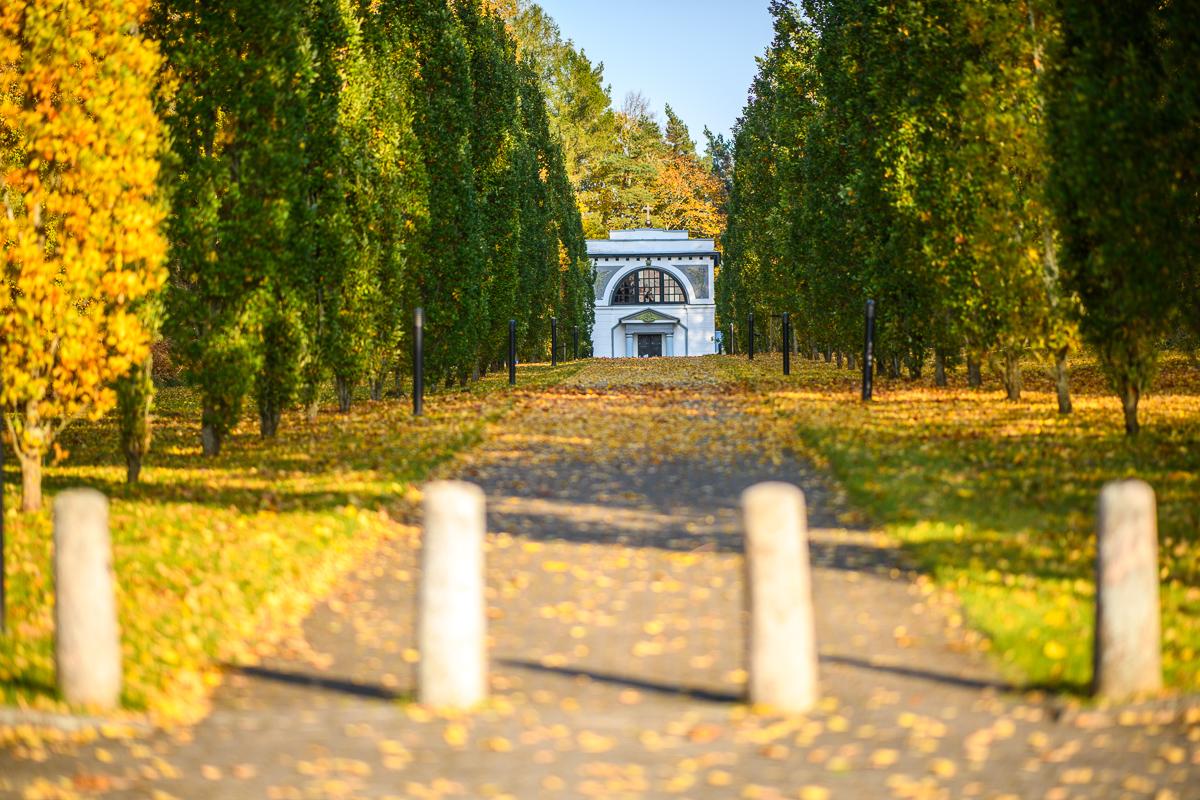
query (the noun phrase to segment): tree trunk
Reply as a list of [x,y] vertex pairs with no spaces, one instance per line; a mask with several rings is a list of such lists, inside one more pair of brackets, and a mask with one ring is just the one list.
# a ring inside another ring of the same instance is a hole
[[268,401],[260,401],[259,407],[260,425],[260,434],[262,438],[267,439],[275,437],[281,420],[282,411],[274,402]]
[[967,360],[967,366],[968,384],[970,388],[977,389],[981,387],[982,383],[982,376],[981,363],[980,359],[974,356],[968,355]]
[[1006,349],[1004,357],[1003,380],[1008,400],[1015,402],[1020,400],[1022,387],[1022,377],[1019,356],[1019,352],[1013,349]]
[[17,453],[22,475],[22,511],[27,513],[40,511],[42,507],[42,456],[26,457],[18,451]]
[[370,379],[370,399],[377,402],[382,400],[383,390],[383,380],[381,375]]
[[906,359],[909,372],[910,380],[917,380],[921,378],[922,374],[922,363],[920,358],[914,355]]
[[837,368],[840,369],[843,367],[843,353],[839,350],[835,354],[835,360]]
[[855,354],[851,352],[847,354],[847,369],[852,370],[856,370],[857,363]]
[[1071,414],[1073,409],[1070,395],[1069,380],[1069,373],[1067,364],[1068,348],[1064,346],[1055,352],[1055,369],[1056,387],[1059,413],[1065,415]]
[[825,363],[832,363],[832,349],[827,347],[824,351],[824,357]]
[[1125,431],[1128,436],[1136,436],[1140,429],[1138,418],[1138,405],[1140,397],[1140,391],[1129,382],[1126,382],[1121,395],[1125,426]]
[[900,377],[901,373],[900,359],[898,355],[892,355],[889,361],[889,367],[888,378],[897,379]]
[[335,378],[335,388],[338,400],[339,412],[343,414],[349,413],[352,403],[353,385],[349,380],[339,377]]
[[220,454],[221,444],[221,440],[215,427],[210,424],[202,425],[201,432],[201,439],[203,454],[210,457],[215,457]]
[[127,484],[135,484],[139,482],[142,465],[142,455],[131,452],[126,452],[127,480]]
[[116,382],[116,389],[118,401],[117,406],[121,444],[127,467],[127,483],[133,484],[138,482],[143,459],[151,444],[151,424],[150,409],[154,393],[152,356],[148,356],[144,361],[133,366],[128,374]]
[[945,353],[941,348],[935,348],[935,386],[945,388],[948,384],[945,366]]
[[315,374],[306,374],[305,381],[301,390],[299,403],[306,423],[310,425],[315,424],[320,407],[320,397],[322,386]]
[[202,409],[202,416],[201,439],[203,454],[209,457],[217,457],[220,453],[222,442],[222,434],[214,419],[217,414],[206,401]]

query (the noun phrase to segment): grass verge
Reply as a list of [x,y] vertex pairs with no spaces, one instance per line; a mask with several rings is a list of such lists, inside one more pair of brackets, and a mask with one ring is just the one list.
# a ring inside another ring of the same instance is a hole
[[1020,402],[1007,402],[995,378],[981,390],[967,389],[964,375],[952,376],[949,388],[935,388],[930,379],[881,382],[871,405],[858,402],[859,375],[822,362],[794,359],[792,376],[781,377],[778,354],[755,360],[731,359],[722,367],[730,378],[752,388],[762,431],[830,469],[871,523],[896,536],[935,583],[958,593],[970,625],[985,634],[1011,679],[1027,686],[1081,693],[1090,683],[1094,596],[1095,504],[1103,483],[1133,476],[1150,482],[1158,497],[1164,673],[1169,688],[1200,691],[1200,417],[1200,371],[1180,356],[1168,356],[1152,392],[1142,403],[1143,432],[1133,441],[1123,435],[1120,407],[1093,360],[1081,359],[1073,367],[1074,414],[1058,416],[1052,380],[1043,364],[1026,363],[1026,389]]
[[[69,455],[45,471],[47,508],[56,492],[73,486],[95,487],[109,497],[124,667],[123,706],[167,721],[192,719],[204,711],[208,689],[219,680],[219,664],[253,662],[321,597],[342,572],[386,537],[412,535],[401,519],[419,493],[416,487],[435,467],[481,439],[485,425],[506,413],[514,403],[504,375],[493,375],[465,389],[427,396],[424,418],[413,418],[408,400],[358,401],[347,416],[326,407],[312,426],[289,414],[274,441],[261,440],[249,415],[233,433],[219,458],[205,459],[199,449],[197,400],[188,389],[163,389],[158,397],[154,446],[138,486],[126,486],[112,420],[70,427],[60,443]],[[9,634],[0,638],[0,703],[48,710],[67,710],[56,695],[53,650],[53,568],[50,512],[17,514],[19,478],[11,459],[5,459],[5,527]],[[548,387],[576,373],[582,362],[558,366],[522,365],[521,389]]]

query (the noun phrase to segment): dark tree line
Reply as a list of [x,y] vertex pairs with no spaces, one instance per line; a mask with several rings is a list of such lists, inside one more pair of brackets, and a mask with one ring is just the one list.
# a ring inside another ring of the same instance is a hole
[[726,256],[718,285],[719,325],[744,344],[747,316],[793,311],[798,337],[807,347],[853,353],[861,346],[863,302],[878,301],[878,356],[886,373],[919,375],[931,356],[939,382],[961,358],[975,384],[982,364],[991,363],[1014,401],[1021,396],[1021,356],[1042,353],[1057,369],[1060,412],[1070,412],[1067,356],[1084,342],[1094,348],[1124,405],[1127,431],[1137,432],[1137,400],[1149,387],[1160,350],[1169,333],[1198,324],[1196,247],[1200,233],[1200,72],[1200,10],[1195,2],[1129,4],[1078,0],[912,0],[883,4],[861,0],[774,0],[775,38],[764,57],[735,136]]
[[[518,320],[521,357],[529,361],[546,355],[551,315],[590,333],[592,296],[582,225],[557,138],[552,135],[536,63],[517,54],[517,46],[500,15],[478,0],[307,0],[159,0],[146,29],[163,53],[158,110],[171,136],[162,183],[168,196],[169,282],[163,298],[162,327],[187,381],[201,393],[204,452],[216,454],[249,396],[257,403],[263,436],[274,435],[284,410],[301,403],[313,413],[324,388],[333,384],[341,411],[348,411],[357,388],[366,386],[376,398],[411,371],[411,323],[415,307],[425,308],[426,374],[431,385],[463,383],[501,364],[508,318]],[[132,382],[122,398],[134,440],[151,391],[146,381]]]

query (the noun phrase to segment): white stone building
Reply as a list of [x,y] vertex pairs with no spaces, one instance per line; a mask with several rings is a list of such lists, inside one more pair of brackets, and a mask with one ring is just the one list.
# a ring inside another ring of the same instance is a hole
[[595,275],[595,322],[593,330],[593,356],[600,357],[692,356],[716,353],[714,279],[719,257],[712,239],[690,239],[687,231],[644,228],[610,232],[608,239],[587,240],[587,250]]

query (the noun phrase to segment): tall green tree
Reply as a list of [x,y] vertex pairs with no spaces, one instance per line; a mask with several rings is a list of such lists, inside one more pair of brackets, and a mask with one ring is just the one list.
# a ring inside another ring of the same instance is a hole
[[538,4],[523,1],[510,19],[522,61],[533,68],[546,101],[551,130],[559,140],[568,177],[575,191],[587,236],[598,237],[607,234],[600,206],[614,177],[618,159],[618,123],[610,92],[604,81],[603,65],[593,63],[584,52],[562,38],[559,28]]
[[472,85],[471,158],[474,168],[474,187],[478,205],[484,265],[482,320],[478,330],[479,342],[471,364],[475,373],[497,361],[505,347],[508,320],[516,317],[518,305],[519,246],[522,217],[518,197],[521,189],[516,150],[523,145],[520,111],[520,80],[516,42],[509,34],[503,20],[497,13],[485,10],[479,0],[467,0],[456,7],[470,53]]
[[1195,253],[1200,245],[1200,133],[1200,82],[1196,68],[1200,54],[1200,17],[1194,3],[1059,1],[1063,33],[1062,49],[1055,54],[1054,87],[1049,110],[1054,208],[1062,236],[1062,269],[1068,285],[1078,293],[1083,309],[1081,333],[1095,348],[1123,408],[1125,431],[1132,436],[1139,431],[1138,406],[1155,373],[1161,341],[1183,315],[1194,325],[1198,283]]
[[239,416],[242,402],[263,365],[263,318],[273,325],[285,300],[282,288],[291,265],[290,219],[298,176],[303,175],[303,119],[297,98],[307,65],[302,42],[303,8],[297,4],[277,2],[161,0],[154,12],[151,29],[161,44],[176,93],[161,109],[171,134],[174,189],[168,224],[171,276],[165,304],[166,330],[202,400],[201,438],[205,454],[216,455]]
[[414,277],[428,268],[432,255],[424,245],[429,222],[428,179],[424,166],[421,146],[414,129],[416,109],[415,86],[418,79],[414,47],[401,19],[385,6],[371,5],[365,8],[363,28],[369,66],[371,94],[366,131],[373,164],[372,174],[362,187],[369,194],[367,232],[377,240],[378,255],[376,263],[379,302],[375,305],[371,364],[373,397],[380,397],[386,372],[394,372],[397,377],[411,369],[412,310],[418,303]]
[[419,77],[414,86],[414,130],[419,141],[428,182],[428,226],[422,241],[430,256],[426,268],[411,274],[416,300],[425,308],[426,342],[426,368],[431,384],[450,379],[465,381],[474,362],[484,314],[484,257],[472,158],[473,90],[470,68],[471,57],[462,26],[444,0],[407,0],[389,5],[410,29]]
[[1073,294],[1063,286],[1057,271],[1057,241],[1045,199],[1047,155],[1043,105],[1043,53],[1058,31],[1042,0],[1006,4],[915,0],[882,5],[851,0],[806,0],[803,5],[774,1],[775,38],[762,59],[745,112],[737,125],[727,253],[717,298],[722,325],[737,327],[751,310],[761,317],[786,309],[798,312],[798,333],[815,347],[854,350],[860,337],[863,300],[878,301],[878,354],[894,375],[903,362],[918,376],[930,350],[935,354],[936,382],[945,383],[945,369],[964,345],[975,358],[994,351],[1011,398],[1020,398],[1020,355],[1032,349],[1053,352],[1060,375],[1060,408],[1069,410],[1064,361],[1073,339]]
[[334,380],[340,412],[349,411],[354,389],[367,373],[371,337],[370,314],[375,285],[376,242],[367,233],[369,206],[358,197],[370,180],[369,122],[366,118],[371,99],[361,25],[354,5],[343,0],[316,0],[310,7],[308,22],[314,60],[313,79],[307,88],[304,106],[308,114],[305,148],[307,158],[303,191],[299,194],[297,214],[307,223],[297,228],[297,241],[301,248],[297,266],[305,282],[304,327],[313,346],[305,368],[303,399],[311,406],[325,380]]

